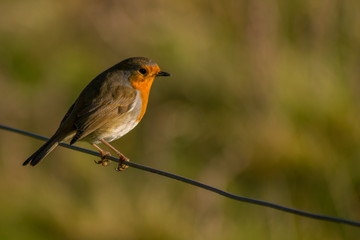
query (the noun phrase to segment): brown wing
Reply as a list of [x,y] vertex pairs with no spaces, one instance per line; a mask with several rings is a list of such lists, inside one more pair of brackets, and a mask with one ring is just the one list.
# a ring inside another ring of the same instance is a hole
[[123,114],[130,110],[135,99],[136,95],[136,90],[135,90],[129,86],[123,86],[119,83],[108,81],[110,82],[99,82],[100,86],[96,86],[95,82],[92,87],[88,86],[80,95],[78,99],[75,103],[71,114],[74,119],[73,125],[75,126],[76,132],[75,137],[71,140],[71,144],[75,143],[76,141],[85,137],[108,122],[119,116],[119,114]]

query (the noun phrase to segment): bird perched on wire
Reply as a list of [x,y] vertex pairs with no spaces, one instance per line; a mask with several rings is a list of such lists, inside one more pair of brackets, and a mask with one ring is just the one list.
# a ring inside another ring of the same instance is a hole
[[123,163],[130,160],[109,143],[123,136],[135,127],[144,116],[147,106],[150,89],[155,78],[161,76],[170,76],[169,73],[161,71],[158,65],[153,61],[144,57],[134,57],[126,59],[110,68],[100,74],[87,85],[65,115],[54,135],[42,146],[23,163],[24,166],[29,164],[34,167],[37,164],[53,150],[61,141],[65,141],[71,139],[70,144],[74,144],[77,140],[83,140],[92,144],[101,153],[101,160],[96,162],[105,166],[110,162],[106,158],[110,153],[100,148],[97,144],[102,143],[114,151],[120,158],[118,170],[124,170],[127,166]]

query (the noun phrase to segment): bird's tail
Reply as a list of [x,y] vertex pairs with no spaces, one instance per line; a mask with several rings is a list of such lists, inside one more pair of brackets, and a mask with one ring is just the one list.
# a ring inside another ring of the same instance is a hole
[[23,166],[25,166],[29,164],[32,166],[34,166],[37,164],[44,158],[53,150],[57,147],[60,141],[56,133],[53,137],[52,137],[42,146],[26,160],[23,164]]

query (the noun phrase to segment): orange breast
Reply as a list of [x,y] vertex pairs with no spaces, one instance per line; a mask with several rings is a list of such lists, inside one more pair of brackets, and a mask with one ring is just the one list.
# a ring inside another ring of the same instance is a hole
[[143,117],[146,111],[150,91],[154,78],[150,79],[148,79],[144,81],[131,81],[134,88],[138,90],[140,93],[141,100],[142,102],[142,106],[140,114],[137,120],[140,121]]

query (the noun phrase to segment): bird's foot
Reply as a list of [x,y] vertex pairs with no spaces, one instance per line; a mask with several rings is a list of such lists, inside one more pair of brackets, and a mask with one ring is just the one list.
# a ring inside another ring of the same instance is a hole
[[130,160],[122,154],[120,153],[121,154],[116,153],[119,155],[119,163],[117,168],[115,169],[118,171],[122,171],[129,167],[128,165],[123,162],[129,162]]
[[110,162],[111,164],[111,160],[107,159],[106,160],[106,156],[111,156],[110,152],[105,151],[101,151],[103,152],[100,152],[101,156],[101,160],[96,161],[96,160],[93,161],[97,164],[102,164],[102,166],[107,166]]

